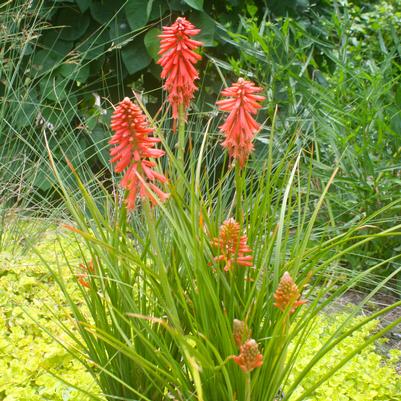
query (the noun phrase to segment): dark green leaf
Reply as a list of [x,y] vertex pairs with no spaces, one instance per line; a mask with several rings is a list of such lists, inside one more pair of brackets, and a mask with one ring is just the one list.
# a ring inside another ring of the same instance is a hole
[[42,96],[47,99],[53,101],[57,101],[64,100],[67,96],[65,85],[66,85],[66,81],[57,77],[50,76],[45,78],[41,79],[40,84],[40,88]]
[[110,28],[109,33],[110,39],[116,44],[118,44],[122,42],[128,38],[130,32],[130,28],[124,14],[119,14],[110,24]]
[[144,43],[148,53],[155,61],[159,58],[158,53],[160,46],[160,40],[158,36],[161,32],[158,28],[153,28],[147,32],[144,39]]
[[61,31],[60,38],[67,41],[74,41],[80,38],[86,31],[89,25],[90,19],[87,14],[83,14],[78,10],[71,7],[67,8],[63,8],[60,10],[56,19],[56,24],[60,26],[65,26]]
[[79,50],[83,55],[84,59],[91,60],[95,59],[101,56],[104,52],[104,47],[109,41],[108,35],[106,31],[103,31],[99,34],[95,33],[90,36],[86,38],[77,46],[77,50]]
[[148,53],[145,46],[142,38],[138,38],[122,49],[122,58],[125,66],[129,73],[133,74],[143,69],[149,65],[151,61],[151,58]]
[[91,14],[96,21],[101,24],[106,24],[111,22],[123,5],[125,1],[119,0],[106,0],[98,1],[92,0],[90,6]]
[[200,34],[193,39],[203,42],[204,46],[214,46],[214,38],[216,27],[214,20],[205,13],[203,12],[194,12],[192,18],[191,16],[191,21],[195,26],[201,30]]
[[168,0],[168,5],[171,10],[173,10],[177,11],[184,12],[191,9],[189,5],[185,3],[185,0]]
[[144,27],[147,24],[150,12],[150,10],[148,6],[149,4],[148,0],[130,0],[125,7],[125,13],[129,24],[132,30],[134,31]]
[[75,0],[76,3],[81,11],[81,12],[85,12],[89,7],[90,3],[90,0]]
[[197,10],[202,11],[203,9],[203,0],[184,0],[188,5]]
[[82,65],[70,63],[63,63],[59,68],[59,70],[58,70],[63,77],[67,79],[76,81],[82,83],[86,82],[88,78],[90,73],[90,69],[88,64],[82,66]]
[[167,2],[166,4],[166,0],[154,0],[153,2],[151,11],[149,16],[149,20],[151,21],[158,18],[161,18],[169,8]]

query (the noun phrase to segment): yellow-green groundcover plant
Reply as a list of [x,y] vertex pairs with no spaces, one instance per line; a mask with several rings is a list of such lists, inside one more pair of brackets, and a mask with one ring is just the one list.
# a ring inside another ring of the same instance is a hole
[[[88,398],[73,386],[95,393],[99,392],[92,378],[77,360],[73,358],[62,345],[68,343],[68,338],[58,323],[61,322],[72,329],[74,325],[69,309],[52,277],[36,255],[29,253],[21,257],[5,250],[0,253],[0,401],[83,401]],[[377,352],[373,343],[357,355],[336,374],[316,390],[310,401],[391,401],[401,400],[401,377],[395,369],[401,354],[400,350],[391,350],[388,357]],[[295,376],[321,347],[329,336],[333,333],[344,318],[342,314],[322,315],[316,320],[315,330],[309,335],[306,345],[302,348],[295,370],[289,379]],[[374,331],[379,322],[373,321],[341,343],[325,357],[305,378],[303,385],[316,382],[336,363],[341,355],[355,348],[358,343]],[[60,251],[55,235],[49,233],[39,246],[39,250],[50,262],[55,264]],[[76,296],[75,301],[80,305],[80,293],[77,289],[76,278],[66,269],[62,272],[71,291]],[[63,239],[63,249],[68,251],[70,260],[76,260],[77,266],[80,262],[75,243],[68,239]],[[294,394],[294,399],[302,390],[301,386]],[[52,336],[60,339],[61,345]]]

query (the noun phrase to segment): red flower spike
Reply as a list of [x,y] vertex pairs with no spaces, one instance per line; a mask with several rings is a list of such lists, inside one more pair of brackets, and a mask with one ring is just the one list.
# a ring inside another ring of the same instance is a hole
[[166,200],[169,195],[160,190],[154,183],[156,182],[163,183],[168,182],[165,176],[153,170],[156,165],[155,161],[147,160],[150,158],[159,158],[166,153],[162,150],[154,148],[155,144],[161,140],[151,136],[153,131],[149,126],[147,119],[139,107],[127,97],[119,103],[112,116],[111,123],[111,128],[115,133],[108,144],[115,145],[110,151],[111,162],[115,164],[115,172],[119,173],[125,170],[125,174],[121,181],[120,185],[128,191],[126,202],[128,209],[134,209],[138,194],[142,198],[148,198],[153,205],[157,204],[158,200],[162,202]]
[[224,124],[219,129],[225,134],[225,139],[222,143],[223,147],[227,148],[230,157],[238,160],[240,167],[244,167],[247,160],[254,148],[253,143],[254,136],[260,130],[260,126],[251,115],[256,115],[257,111],[261,106],[258,102],[264,101],[265,97],[255,94],[264,90],[251,82],[239,77],[237,84],[235,82],[231,87],[224,89],[220,94],[229,98],[215,102],[221,111],[230,112]]
[[240,225],[232,218],[230,218],[221,225],[219,232],[219,237],[212,240],[212,245],[218,248],[221,253],[219,256],[214,257],[214,262],[223,261],[225,262],[224,270],[228,271],[232,270],[235,264],[251,267],[253,264],[253,257],[246,254],[252,253],[252,249],[247,244],[247,235],[240,235]]
[[183,105],[185,110],[188,108],[194,93],[197,89],[194,82],[199,76],[197,71],[194,66],[202,57],[194,51],[204,44],[190,38],[200,33],[200,30],[183,17],[178,17],[176,21],[169,27],[163,27],[163,32],[159,37],[161,38],[159,55],[161,56],[157,63],[162,66],[161,78],[166,80],[163,87],[168,93],[168,100],[172,107],[172,114],[174,119],[178,118],[179,105]]
[[240,348],[240,354],[233,357],[234,362],[237,363],[244,373],[250,372],[256,368],[263,366],[263,355],[259,351],[257,342],[253,339],[248,339]]
[[299,290],[297,286],[288,272],[285,272],[282,277],[280,281],[277,289],[274,295],[275,303],[273,304],[283,312],[289,308],[290,308],[290,314],[294,313],[296,309],[307,302],[304,300],[299,300],[300,296]]

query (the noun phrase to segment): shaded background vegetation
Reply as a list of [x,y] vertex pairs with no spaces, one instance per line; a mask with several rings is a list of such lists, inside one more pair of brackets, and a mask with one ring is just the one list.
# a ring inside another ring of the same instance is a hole
[[[258,152],[268,145],[268,128],[274,109],[278,106],[278,127],[297,126],[299,147],[307,148],[314,167],[315,189],[317,194],[332,172],[334,164],[339,164],[340,170],[327,202],[322,222],[329,222],[325,229],[335,232],[338,227],[347,226],[399,198],[401,191],[401,130],[400,43],[401,9],[399,0],[370,2],[358,1],[249,1],[155,0],[103,1],[99,0],[35,1],[25,2],[18,0],[3,2],[0,11],[2,68],[0,74],[1,117],[0,122],[0,200],[3,220],[10,209],[25,209],[48,213],[58,202],[57,190],[49,176],[44,138],[45,133],[59,169],[67,180],[70,174],[65,164],[65,156],[89,178],[93,173],[104,180],[110,175],[107,146],[111,105],[135,90],[142,93],[143,101],[152,115],[160,108],[161,89],[160,70],[156,63],[160,28],[182,13],[203,30],[200,38],[205,44],[204,57],[200,66],[202,94],[191,111],[200,124],[206,123],[201,112],[211,110],[225,79],[229,82],[239,75],[247,76],[267,88],[268,102],[260,120],[266,120],[266,127],[255,141]],[[364,250],[374,263],[400,251],[401,243],[395,239],[369,246]],[[289,139],[279,134],[274,145],[277,158],[282,154]],[[393,224],[400,214],[399,205],[388,208],[387,222]],[[365,268],[356,255],[348,260],[357,270]],[[382,272],[387,273],[395,267],[389,264]],[[372,225],[365,230],[375,231]]]

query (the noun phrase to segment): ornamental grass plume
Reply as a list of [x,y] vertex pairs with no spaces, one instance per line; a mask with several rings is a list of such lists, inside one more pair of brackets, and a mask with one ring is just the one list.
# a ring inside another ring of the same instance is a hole
[[294,313],[296,309],[307,302],[304,300],[300,300],[300,292],[297,286],[288,272],[285,272],[281,279],[274,295],[275,303],[273,304],[283,312],[289,308],[290,308],[290,314]]
[[238,160],[240,167],[244,167],[247,160],[254,148],[253,143],[254,136],[259,131],[260,126],[253,117],[261,107],[259,103],[265,99],[265,97],[257,94],[264,89],[256,86],[252,82],[239,78],[237,83],[235,83],[230,87],[223,90],[221,94],[229,98],[215,102],[221,111],[225,111],[230,113],[223,125],[220,126],[220,130],[224,133],[225,139],[222,143],[223,147],[227,148],[230,157]]
[[247,254],[252,253],[252,249],[247,245],[247,236],[240,233],[240,224],[231,218],[224,221],[219,230],[219,237],[212,239],[212,246],[217,247],[221,254],[213,258],[215,262],[224,261],[225,265],[224,270],[228,271],[232,270],[235,264],[251,267],[253,264],[253,257]]
[[179,109],[181,105],[185,111],[189,105],[194,93],[197,89],[194,81],[199,78],[198,73],[194,66],[202,57],[194,51],[204,43],[192,39],[190,38],[200,33],[200,30],[183,17],[179,17],[171,26],[163,27],[163,32],[159,37],[161,38],[159,55],[162,57],[157,61],[163,68],[161,78],[166,78],[163,88],[168,92],[168,100],[172,107],[172,114],[175,121],[179,116]]
[[250,372],[256,368],[263,366],[263,355],[259,351],[257,342],[253,339],[248,339],[240,348],[240,354],[233,357],[234,362],[239,365],[239,366],[244,373]]
[[157,165],[154,161],[149,160],[149,158],[159,158],[166,153],[162,150],[153,148],[161,140],[151,136],[153,129],[149,127],[147,119],[139,107],[126,97],[119,104],[116,108],[112,116],[111,123],[111,128],[115,133],[109,142],[110,145],[116,145],[110,150],[111,162],[115,164],[115,172],[119,173],[125,170],[125,174],[121,181],[120,185],[128,192],[126,203],[128,209],[134,209],[137,196],[149,199],[154,206],[159,201],[163,202],[170,196],[161,190],[154,184],[156,182],[163,183],[167,182],[166,177],[152,169]]

